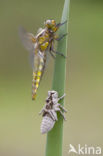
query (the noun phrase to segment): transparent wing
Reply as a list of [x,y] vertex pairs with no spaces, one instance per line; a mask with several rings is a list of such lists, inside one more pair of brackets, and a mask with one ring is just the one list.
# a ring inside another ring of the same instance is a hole
[[37,32],[37,34],[38,34],[42,33],[44,29],[43,28],[39,28]]
[[[42,54],[39,50],[39,49],[36,48],[37,43],[36,40],[37,36],[35,37],[32,33],[28,33],[23,27],[19,27],[19,36],[21,40],[21,41],[24,46],[30,53],[29,52],[30,56],[29,54],[30,58],[29,56],[30,63],[32,66],[34,72],[36,72],[38,69],[41,62],[39,61],[43,60],[43,66],[42,64],[43,68],[42,74],[43,76],[43,72],[45,67],[46,62],[49,62],[47,61],[46,61],[48,57],[49,52],[48,51],[48,50],[43,52]],[[40,27],[37,34],[39,35],[42,34],[45,30],[41,28]]]
[[32,33],[28,33],[23,27],[19,27],[19,36],[22,42],[22,43],[27,50],[31,52],[34,52],[35,48],[35,44],[36,40],[34,35]]
[[37,32],[36,38],[37,38],[46,31],[44,30],[46,29],[39,28]]
[[33,57],[34,61],[33,59],[34,68],[33,66],[33,71],[36,72],[40,70],[43,72],[43,71],[45,64],[46,60],[46,56],[45,52],[43,53],[38,50],[38,51],[34,58]]
[[32,62],[33,66],[32,65],[33,68],[33,72],[37,72],[39,68],[40,62],[40,56],[37,54],[36,53],[35,57],[32,58]]
[[27,50],[27,51],[31,52],[29,54],[29,61],[33,69],[34,69],[34,61],[36,58],[34,60],[35,54],[35,44],[36,40],[34,35],[32,33],[28,33],[23,27],[19,27],[19,36],[21,40],[22,43]]

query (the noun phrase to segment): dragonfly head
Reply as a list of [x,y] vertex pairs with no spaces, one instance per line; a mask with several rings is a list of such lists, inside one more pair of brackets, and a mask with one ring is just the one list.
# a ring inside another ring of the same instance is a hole
[[44,22],[45,27],[51,32],[56,32],[57,30],[57,28],[55,20],[49,20],[51,19],[47,20]]

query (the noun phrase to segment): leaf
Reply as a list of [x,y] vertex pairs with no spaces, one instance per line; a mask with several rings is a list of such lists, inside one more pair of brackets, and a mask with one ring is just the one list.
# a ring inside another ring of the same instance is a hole
[[[57,121],[53,129],[49,132],[47,136],[46,151],[46,156],[62,156],[62,145],[63,129],[63,119],[60,115],[58,112],[58,123]],[[57,55],[56,58],[54,67],[54,71],[53,80],[52,89],[57,91],[59,94],[59,96],[62,96],[64,94],[66,71],[66,60],[65,58],[60,56],[61,55]],[[61,22],[62,23],[66,21],[67,21],[67,23],[60,27],[59,32],[59,36],[62,36],[60,35],[68,33],[68,26],[69,12],[69,8],[70,0],[65,0],[63,11],[62,15]],[[62,39],[63,40],[58,41],[58,44],[57,51],[63,53],[66,57],[67,53],[67,36]],[[61,104],[64,105],[64,100],[61,100]]]

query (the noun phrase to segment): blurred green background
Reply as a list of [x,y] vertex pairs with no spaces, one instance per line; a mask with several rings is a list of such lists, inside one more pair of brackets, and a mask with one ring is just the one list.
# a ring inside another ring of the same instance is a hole
[[[53,74],[53,61],[51,58],[41,83],[36,101],[34,103],[31,99],[32,70],[28,62],[28,52],[24,48],[21,43],[18,36],[18,29],[19,25],[24,26],[29,31],[35,33],[39,27],[43,27],[43,23],[45,19],[54,18],[58,23],[61,17],[64,1],[62,0],[25,0],[1,0],[0,3],[0,156],[33,156],[35,155],[40,156],[44,155],[45,149],[46,135],[40,135],[40,125],[42,118],[38,114],[44,103],[47,95],[47,91],[51,89],[52,78]],[[66,86],[66,95],[65,107],[68,109],[68,113],[66,114],[67,120],[64,124],[63,156],[67,156],[70,143],[75,146],[79,143],[82,145],[87,144],[88,146],[92,145],[101,146],[103,145],[103,96],[103,0],[71,0],[70,8],[69,31],[67,67]]]

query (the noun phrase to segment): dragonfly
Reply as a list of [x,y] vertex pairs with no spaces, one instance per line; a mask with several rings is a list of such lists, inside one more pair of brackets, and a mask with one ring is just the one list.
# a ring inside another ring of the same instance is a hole
[[65,57],[62,53],[58,52],[54,49],[54,42],[55,40],[58,41],[62,39],[63,37],[67,35],[68,34],[63,34],[63,35],[59,37],[56,33],[60,26],[61,26],[67,22],[66,20],[65,22],[56,24],[56,21],[52,19],[48,19],[50,20],[45,20],[44,24],[44,28],[39,28],[36,34],[37,35],[33,35],[33,34],[28,32],[22,27],[19,28],[19,35],[22,42],[22,43],[27,50],[32,54],[33,73],[32,86],[32,100],[35,100],[36,98],[37,90],[40,84],[41,79],[43,75],[46,63],[47,57],[47,53],[49,52],[53,58],[55,58],[55,54],[58,54],[64,57]]

